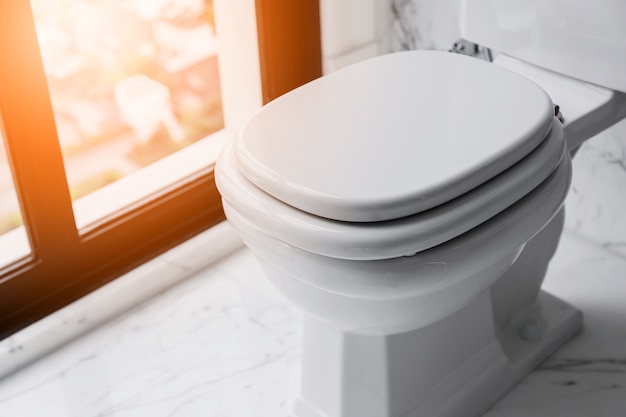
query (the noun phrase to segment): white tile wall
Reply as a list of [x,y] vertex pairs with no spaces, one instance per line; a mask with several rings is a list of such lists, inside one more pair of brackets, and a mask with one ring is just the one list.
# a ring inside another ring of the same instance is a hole
[[387,52],[392,18],[392,13],[389,4],[389,0],[320,0],[320,8],[322,35],[322,48],[324,73],[329,73],[349,64]]

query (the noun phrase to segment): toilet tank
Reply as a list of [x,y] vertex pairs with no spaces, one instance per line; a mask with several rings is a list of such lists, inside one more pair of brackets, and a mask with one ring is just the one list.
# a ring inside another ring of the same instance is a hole
[[626,92],[626,0],[462,0],[460,17],[461,33],[463,38],[534,65],[584,81],[618,91]]

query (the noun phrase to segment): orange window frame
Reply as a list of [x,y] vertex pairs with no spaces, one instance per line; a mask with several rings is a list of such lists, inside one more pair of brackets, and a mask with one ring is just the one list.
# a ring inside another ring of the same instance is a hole
[[[32,251],[31,256],[0,268],[0,340],[8,336],[113,280],[123,274],[225,219],[211,169],[207,168],[167,188],[143,203],[103,222],[83,235],[77,230],[45,75],[39,51],[29,0],[5,0],[0,6],[0,113],[5,143]],[[262,93],[264,103],[322,74],[319,10],[319,0],[255,0]]]

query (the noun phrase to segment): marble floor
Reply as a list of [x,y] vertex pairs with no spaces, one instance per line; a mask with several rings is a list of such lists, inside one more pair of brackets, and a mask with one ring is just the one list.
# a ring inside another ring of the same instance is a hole
[[[215,263],[197,270],[199,251],[185,259],[166,253],[148,273],[156,281],[170,269],[191,271],[188,278],[168,288],[161,287],[154,296],[17,371],[0,378],[0,417],[80,417],[287,416],[288,400],[296,385],[301,343],[301,318],[298,312],[270,287],[248,249],[239,247],[228,255],[224,252]],[[578,172],[568,204],[571,208],[566,230],[545,282],[544,289],[583,310],[585,326],[582,332],[552,355],[486,413],[486,417],[623,416],[626,411],[626,256],[620,239],[626,239],[626,203],[622,193],[626,178],[621,163],[588,163],[585,158],[618,158],[625,147],[621,143],[615,152],[602,148],[583,149],[576,162]],[[44,341],[23,343],[17,338],[0,341],[0,364]],[[611,169],[616,170],[612,185],[594,186],[593,179]],[[80,317],[62,320],[46,332],[48,339],[64,326],[85,321]],[[594,202],[602,201],[599,212],[587,203],[591,192]],[[195,238],[196,246],[203,247],[205,235]],[[607,188],[605,197],[598,196],[599,188]],[[602,242],[603,227],[609,237]]]
[[[268,285],[249,250],[242,248],[217,263],[117,318],[0,381],[0,417],[52,416],[59,417],[287,416],[288,398],[295,385],[300,349],[300,315]],[[485,416],[615,416],[626,411],[626,287],[626,260],[571,232],[566,232],[545,283],[545,289],[582,309],[585,316],[585,329],[555,353],[491,409]]]

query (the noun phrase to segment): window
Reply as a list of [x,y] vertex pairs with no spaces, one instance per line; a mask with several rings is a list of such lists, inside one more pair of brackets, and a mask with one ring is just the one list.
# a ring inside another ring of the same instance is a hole
[[[209,0],[126,1],[118,0],[97,1],[85,0],[30,0],[62,154],[77,226],[82,230],[101,219],[153,193],[205,165],[207,161],[193,161],[193,156],[205,155],[215,146],[216,138],[201,140],[224,127],[220,88],[213,2]],[[147,166],[150,174],[136,174]],[[162,163],[162,159],[176,159],[175,163]],[[180,154],[175,158],[166,158],[175,153]],[[176,167],[187,167],[186,172]]]
[[[54,71],[44,65],[47,58],[43,49],[45,42],[67,44],[62,35],[45,40],[36,30],[34,15],[41,12],[27,0],[11,0],[0,4],[0,101],[0,113],[5,146],[16,188],[23,225],[13,229],[28,237],[26,250],[19,259],[0,259],[0,338],[8,335],[95,289],[127,271],[224,219],[219,198],[213,180],[212,161],[233,131],[259,103],[250,99],[260,74],[263,101],[267,101],[321,74],[321,56],[319,36],[319,7],[317,1],[283,2],[276,0],[238,1],[214,0],[221,96],[225,129],[211,134],[207,140],[201,139],[206,130],[186,143],[183,149],[144,168],[125,175],[111,174],[86,192],[76,192],[78,182],[67,184],[71,175],[64,159],[70,152],[62,146],[63,139],[71,143],[71,122],[62,136],[58,112],[54,114],[54,89],[45,73]],[[124,129],[139,138],[165,135],[175,141],[186,141],[184,133],[191,129],[185,123],[203,123],[191,115],[182,123],[180,108],[167,107],[167,88],[159,78],[146,73],[137,77],[127,73],[115,80],[113,96],[121,108],[146,93],[161,104],[162,113],[156,122],[129,115]],[[57,70],[72,72],[80,65],[68,58]],[[175,69],[185,55],[170,45],[174,63],[168,62]],[[85,1],[89,8],[99,4],[115,8],[116,0]],[[149,2],[137,1],[123,4],[145,4],[152,12],[155,4],[164,5],[169,1]],[[187,23],[191,28],[208,33],[202,22]],[[45,7],[67,4],[70,0],[46,1]],[[99,30],[113,30],[115,25],[107,25]],[[255,39],[245,33],[258,34],[258,47]],[[88,122],[82,127],[89,129],[95,127]],[[48,16],[48,26],[55,20]]]

